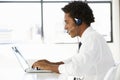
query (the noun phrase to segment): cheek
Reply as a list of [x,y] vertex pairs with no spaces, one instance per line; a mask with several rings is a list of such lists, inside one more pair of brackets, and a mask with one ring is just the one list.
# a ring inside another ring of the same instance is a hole
[[68,30],[72,29],[76,27],[75,24],[69,23],[67,24],[65,24],[65,29]]
[[75,28],[75,26],[76,25],[72,24],[67,25],[70,27],[68,28]]
[[75,25],[74,28],[73,26],[71,32],[73,35],[77,35],[77,29]]

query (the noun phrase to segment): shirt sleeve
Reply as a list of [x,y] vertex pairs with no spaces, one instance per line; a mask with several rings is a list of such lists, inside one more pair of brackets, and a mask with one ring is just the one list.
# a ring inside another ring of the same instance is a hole
[[68,64],[63,64],[59,66],[59,72],[62,73],[72,74],[72,75],[76,74],[80,74],[81,75],[87,73],[92,66],[93,68],[93,64],[94,65],[99,61],[100,57],[100,43],[96,40],[90,39],[86,39],[88,40],[84,43],[82,43],[82,46],[81,46],[79,54],[74,55],[71,59],[71,62],[67,63]]
[[71,56],[70,58],[69,58],[65,60],[62,61],[65,63],[65,64],[71,62],[72,60]]
[[[72,70],[75,70],[71,67],[74,66],[70,63],[72,62],[69,63],[60,65],[58,69],[59,71],[59,73],[71,74],[75,74],[73,73],[74,71]],[[69,66],[69,67],[68,68],[68,66]]]

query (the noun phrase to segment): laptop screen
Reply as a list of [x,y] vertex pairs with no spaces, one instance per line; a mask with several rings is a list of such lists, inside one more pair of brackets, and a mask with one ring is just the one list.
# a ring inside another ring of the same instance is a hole
[[30,68],[30,67],[26,59],[25,59],[17,48],[18,47],[12,47],[12,51],[13,50],[16,57],[21,66],[24,70],[28,68]]

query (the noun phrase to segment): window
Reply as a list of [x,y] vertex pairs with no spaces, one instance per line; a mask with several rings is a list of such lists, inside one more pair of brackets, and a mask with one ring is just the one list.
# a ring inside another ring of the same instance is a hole
[[89,3],[89,4],[93,10],[93,11],[95,18],[95,23],[92,24],[93,28],[103,35],[107,42],[108,40],[108,42],[112,41],[112,16],[111,18],[112,13],[111,10],[112,12],[111,8],[111,4],[109,2],[107,3],[99,3],[93,4],[95,3]]
[[[0,18],[0,38],[1,38],[0,42],[5,41],[9,42],[10,41],[14,41],[12,42],[19,41],[28,41],[49,43],[75,43],[77,42],[77,38],[72,38],[65,32],[64,27],[64,14],[61,8],[70,1],[74,1],[72,0],[24,0],[3,0],[5,1],[0,0],[0,11],[1,9]],[[95,21],[92,25],[95,30],[96,30],[104,36],[107,42],[111,42],[113,41],[112,36],[112,1],[110,0],[83,0],[81,1],[85,1],[89,4],[93,11],[95,17]]]
[[[41,23],[41,7],[40,3],[0,3],[0,12],[1,10],[0,17],[1,17],[0,20],[0,35],[1,33],[0,37],[2,40],[1,42],[9,42],[18,41],[16,42],[20,41],[23,41],[32,40],[33,38],[36,39],[37,33],[36,29],[40,28],[38,29],[40,29],[41,25],[40,27]],[[40,37],[39,34],[38,36]],[[7,36],[8,35],[10,36]]]

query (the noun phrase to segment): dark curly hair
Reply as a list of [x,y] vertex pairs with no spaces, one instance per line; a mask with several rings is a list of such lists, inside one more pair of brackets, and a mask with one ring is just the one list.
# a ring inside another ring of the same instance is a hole
[[94,17],[93,12],[90,7],[89,7],[87,3],[80,1],[72,1],[74,2],[70,2],[67,6],[66,4],[62,9],[65,13],[69,13],[71,18],[75,19],[73,18],[82,19],[83,23],[84,21],[89,27],[91,23],[94,22]]

